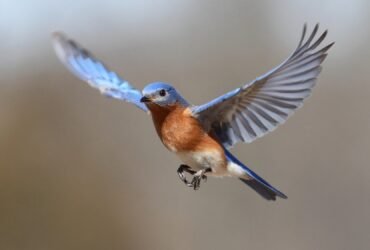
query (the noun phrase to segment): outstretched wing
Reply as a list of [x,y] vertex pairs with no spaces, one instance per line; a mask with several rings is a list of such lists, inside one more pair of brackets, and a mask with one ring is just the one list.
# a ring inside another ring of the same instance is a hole
[[327,30],[317,39],[315,39],[318,29],[317,24],[305,42],[306,28],[304,24],[303,32],[297,48],[286,60],[274,69],[243,86],[217,98],[206,104],[192,108],[192,113],[194,117],[198,118],[207,131],[210,131],[217,136],[224,146],[228,148],[241,141],[248,143],[260,137],[273,130],[280,124],[286,121],[290,115],[303,104],[304,99],[309,96],[319,74],[321,70],[321,64],[327,55],[326,53],[334,43],[332,43],[319,50],[316,49],[327,35]]
[[91,86],[100,90],[100,92],[106,96],[126,101],[132,103],[144,111],[148,111],[147,107],[139,101],[142,96],[141,92],[132,86],[125,80],[120,78],[116,73],[109,70],[101,61],[96,58],[88,51],[78,44],[61,33],[55,32],[53,35],[53,43],[57,56],[66,67],[76,76],[80,79],[86,81]]

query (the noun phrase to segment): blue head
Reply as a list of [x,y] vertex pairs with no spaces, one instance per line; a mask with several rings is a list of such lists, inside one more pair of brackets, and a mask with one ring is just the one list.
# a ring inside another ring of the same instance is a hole
[[188,106],[188,104],[185,100],[181,95],[177,93],[176,89],[170,85],[162,82],[156,82],[148,84],[142,91],[143,96],[140,101],[146,103],[154,103],[160,106],[169,106],[173,105],[177,103],[183,106]]

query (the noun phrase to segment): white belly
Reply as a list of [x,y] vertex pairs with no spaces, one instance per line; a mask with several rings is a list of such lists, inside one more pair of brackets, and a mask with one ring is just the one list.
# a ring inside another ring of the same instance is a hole
[[176,152],[177,156],[182,160],[182,162],[196,171],[201,170],[207,168],[211,168],[212,172],[206,174],[206,175],[219,177],[224,176],[230,176],[237,177],[248,178],[244,169],[240,166],[232,162],[226,162],[226,167],[222,155],[216,150],[212,151],[206,150],[208,151],[194,152]]
[[206,150],[208,151],[186,152],[176,152],[176,155],[181,159],[183,163],[189,166],[194,170],[196,171],[201,170],[207,168],[212,168],[212,173],[208,174],[210,175],[219,176],[223,176],[225,175],[227,170],[225,164],[223,156],[221,155],[219,151],[213,150]]

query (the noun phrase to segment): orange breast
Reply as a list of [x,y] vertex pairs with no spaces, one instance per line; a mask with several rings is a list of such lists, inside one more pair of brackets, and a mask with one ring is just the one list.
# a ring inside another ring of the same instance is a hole
[[223,152],[221,145],[204,131],[197,119],[196,119],[190,115],[189,109],[182,107],[179,105],[174,105],[170,107],[162,107],[150,103],[149,108],[151,111],[154,124],[157,132],[163,143],[169,150],[177,152],[190,151],[201,151],[209,149],[214,149]]

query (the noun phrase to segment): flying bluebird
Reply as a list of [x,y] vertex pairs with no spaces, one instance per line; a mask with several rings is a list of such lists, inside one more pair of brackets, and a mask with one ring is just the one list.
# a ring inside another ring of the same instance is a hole
[[[205,180],[208,176],[229,176],[238,178],[267,200],[275,200],[277,196],[281,198],[288,197],[275,188],[231,154],[229,149],[239,142],[249,143],[273,130],[279,125],[285,122],[310,94],[312,89],[321,70],[321,64],[327,56],[327,52],[334,42],[320,49],[318,47],[327,35],[327,30],[317,37],[318,23],[306,39],[306,24],[304,28],[298,46],[288,58],[272,70],[250,82],[207,103],[197,106],[193,106],[184,99],[174,87],[169,84],[160,82],[149,83],[141,92],[111,70],[89,52],[77,43],[60,33],[53,33],[53,45],[60,60],[78,78],[85,81],[91,86],[100,90],[103,95],[132,103],[142,110],[151,115],[157,134],[166,148],[177,155],[184,164],[179,166],[178,175],[185,184],[195,189],[199,188],[201,180]],[[191,181],[187,180],[184,172],[188,172],[193,176]]]

